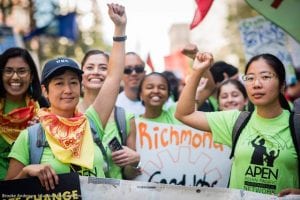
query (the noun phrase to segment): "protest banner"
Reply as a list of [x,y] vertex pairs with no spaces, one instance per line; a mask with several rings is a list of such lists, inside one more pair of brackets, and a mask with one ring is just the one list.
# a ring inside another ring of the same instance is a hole
[[288,48],[291,55],[294,67],[298,70],[300,70],[300,42],[298,42],[291,37],[288,37]]
[[268,195],[235,189],[219,188],[182,186],[176,185],[154,183],[135,181],[130,181],[114,179],[109,179],[83,176],[79,176],[75,173],[63,174],[59,175],[59,183],[54,190],[46,192],[37,178],[32,178],[4,181],[0,181],[0,199],[5,200],[71,200],[75,199],[92,200],[106,199],[107,200],[118,200],[123,199],[138,200],[142,199],[153,200],[159,200],[157,199],[168,200],[180,199],[197,200],[201,199],[210,200],[262,200],[295,200],[300,198],[300,195],[291,195],[279,198],[273,195]]
[[270,53],[278,57],[283,63],[285,67],[286,73],[286,80],[288,85],[295,83],[296,79],[295,72],[291,57],[286,45],[288,40],[287,35],[283,30],[276,25],[265,18],[261,16],[257,16],[257,17],[245,19],[240,21],[239,28],[240,32],[244,49],[246,60],[248,60],[252,57],[259,54],[264,53]]
[[231,166],[231,161],[229,160],[230,148],[227,147],[221,144],[214,144],[211,133],[200,131],[184,125],[176,125],[152,122],[140,119],[136,119],[137,134],[136,147],[137,151],[140,153],[142,166],[142,174],[134,180],[142,181],[173,184],[177,185],[194,186],[221,187],[226,187],[228,183]]
[[81,199],[81,194],[79,177],[77,173],[72,173],[68,174],[63,174],[59,175],[59,183],[54,190],[48,191],[43,187],[37,177],[24,179],[12,180],[4,181],[0,181],[0,199],[5,200],[43,200],[50,199],[48,200],[57,199]]
[[264,200],[294,200],[299,199],[300,196],[292,195],[284,197],[278,198],[277,196],[251,192],[235,189],[222,188],[200,187],[194,187],[177,185],[153,183],[136,181],[131,181],[111,179],[105,179],[90,177],[80,177],[80,181],[83,199],[87,199],[91,200],[96,199],[103,199],[118,200],[122,199],[135,200],[139,200],[143,199],[150,200],[202,200],[208,200]]
[[[101,199],[110,200],[138,200],[142,199],[153,200],[179,200],[183,199],[187,200],[198,200],[202,199],[209,200],[271,200],[294,200],[299,199],[300,196],[292,195],[280,198],[273,195],[268,195],[235,189],[219,188],[181,186],[175,185],[123,180],[98,178],[94,177],[79,176],[74,173],[70,174],[59,175],[59,185],[57,185],[55,190],[52,190],[46,193],[44,188],[42,188],[39,182],[36,178],[21,179],[8,181],[0,181],[0,198],[4,200],[21,200],[25,199],[30,200],[71,200],[75,199],[92,200],[97,200]],[[81,193],[80,191],[78,183],[80,183]]]
[[300,26],[299,22],[300,14],[299,10],[300,6],[300,1],[298,0],[286,0],[288,1],[280,0],[246,0],[246,1],[251,7],[264,16],[279,26],[292,36],[299,42],[300,42]]

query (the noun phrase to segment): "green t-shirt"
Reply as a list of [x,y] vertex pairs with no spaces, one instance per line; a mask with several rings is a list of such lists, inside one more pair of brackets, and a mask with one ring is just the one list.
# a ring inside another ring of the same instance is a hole
[[24,102],[20,103],[16,103],[12,101],[6,100],[5,99],[4,113],[6,114],[15,109],[19,108],[26,107],[26,103],[24,99]]
[[[104,170],[103,171],[104,161],[103,156],[98,146],[94,142],[94,156],[95,154],[94,160],[93,169],[89,169],[80,167],[77,169],[71,165],[67,163],[63,163],[56,158],[52,152],[50,147],[44,147],[43,154],[41,158],[41,163],[45,163],[50,164],[57,174],[66,173],[73,171],[77,171],[80,175],[84,176],[105,177]],[[15,142],[9,155],[9,157],[17,160],[24,164],[25,166],[30,164],[29,151],[28,130],[26,129],[21,132],[19,136]],[[92,106],[86,112],[86,116],[90,117],[93,121],[97,129],[103,129],[101,124],[98,115],[95,115],[96,112]]]
[[[101,131],[98,131],[99,134],[107,155],[108,157],[109,172],[110,178],[123,179],[122,175],[122,171],[120,167],[113,162],[111,154],[112,153],[108,146],[108,143],[114,138],[112,137],[117,137],[117,138],[121,144],[121,139],[120,135],[118,131],[117,125],[113,117],[111,120],[110,118],[108,122],[105,127],[104,132],[102,126],[98,126],[101,127]],[[133,117],[134,119],[134,114],[129,113],[125,111],[126,123],[126,131],[127,135],[129,133],[130,125],[130,121]],[[95,117],[98,116],[98,115],[94,109],[90,114]]]
[[9,164],[9,160],[8,155],[11,149],[11,145],[5,141],[1,135],[0,138],[0,169],[0,180],[4,180],[4,179],[6,176]]
[[218,101],[214,96],[210,96],[208,99],[208,100],[213,108],[214,111],[218,111],[219,110],[219,106]]
[[[236,145],[233,161],[230,179],[230,187],[256,192],[268,194],[278,194],[282,189],[289,188],[298,188],[299,184],[298,163],[297,156],[291,136],[289,125],[289,117],[290,113],[285,109],[278,117],[270,119],[263,118],[258,115],[255,110],[246,126],[243,130]],[[232,146],[232,141],[231,137],[234,124],[238,117],[240,111],[224,111],[222,112],[212,112],[206,113],[207,119],[213,135],[214,141],[230,146]]]
[[169,107],[170,108],[163,109],[161,115],[155,118],[148,118],[140,117],[138,118],[145,119],[151,121],[160,123],[175,124],[179,125],[182,124],[180,121],[175,118],[174,113],[175,113],[177,104],[174,104]]

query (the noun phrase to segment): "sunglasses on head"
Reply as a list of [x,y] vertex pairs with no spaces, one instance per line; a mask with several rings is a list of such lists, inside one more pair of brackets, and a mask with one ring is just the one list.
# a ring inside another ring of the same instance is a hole
[[128,75],[133,73],[134,70],[136,73],[143,73],[144,71],[144,66],[140,65],[136,65],[134,66],[126,66],[124,70],[124,74],[128,74]]

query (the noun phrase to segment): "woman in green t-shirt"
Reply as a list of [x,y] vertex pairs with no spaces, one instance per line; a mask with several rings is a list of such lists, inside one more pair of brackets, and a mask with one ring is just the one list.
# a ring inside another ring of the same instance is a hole
[[21,131],[36,121],[36,115],[39,108],[47,105],[46,101],[42,97],[41,87],[36,66],[29,52],[25,49],[17,47],[13,47],[4,51],[0,58],[0,136],[0,180],[5,179],[9,161],[7,157],[10,151],[12,144],[17,138]]
[[[230,182],[229,187],[262,193],[271,194],[277,194],[282,190],[286,188],[299,188],[299,180],[297,155],[292,140],[289,124],[290,108],[283,94],[285,86],[285,68],[281,61],[273,55],[269,54],[260,54],[250,59],[245,68],[245,75],[243,76],[249,100],[255,107],[252,115],[249,121],[242,131],[237,143],[231,171]],[[208,53],[198,53],[194,61],[193,68],[193,72],[181,95],[177,106],[176,117],[184,123],[198,129],[212,132],[215,141],[232,147],[232,133],[234,125],[241,111],[200,112],[194,110],[194,98],[199,81],[201,77],[206,75],[213,61],[213,56]]]
[[170,88],[170,84],[166,76],[162,73],[156,72],[152,72],[144,77],[141,82],[138,91],[138,95],[142,103],[145,107],[145,112],[140,117],[151,121],[163,123],[176,124],[182,124],[175,118],[174,114],[176,107],[175,103],[167,108],[165,107],[165,103],[166,103],[171,93]]
[[[248,98],[247,93],[245,87],[239,80],[233,79],[227,79],[219,85],[216,91],[216,95],[218,103],[218,110],[220,111],[233,110],[238,110],[242,111],[247,109],[248,102]],[[207,90],[206,85],[209,79],[205,78],[201,78],[201,79],[197,88],[197,92],[195,100],[197,103],[196,108],[200,106],[201,107],[206,97],[202,94],[202,90]],[[216,88],[212,87],[210,88],[212,91]],[[207,96],[210,93],[206,93]],[[203,111],[205,110],[200,110]]]
[[25,140],[28,138],[26,130],[22,132],[20,136],[16,141],[9,156],[11,158],[6,179],[17,179],[35,176],[38,177],[41,183],[47,190],[54,189],[56,184],[58,184],[58,173],[66,173],[74,170],[82,175],[104,177],[105,169],[104,161],[99,148],[93,138],[91,127],[89,120],[94,121],[95,128],[99,131],[106,125],[116,100],[119,90],[120,82],[122,78],[124,68],[125,52],[125,32],[127,20],[124,7],[117,4],[108,4],[108,13],[115,26],[114,35],[114,39],[107,77],[103,84],[102,88],[92,105],[85,114],[78,112],[76,108],[79,101],[81,86],[82,74],[83,72],[75,61],[69,58],[58,58],[49,60],[43,68],[41,81],[43,92],[50,104],[49,109],[40,109],[38,114],[40,122],[45,134],[49,147],[44,149],[40,164],[30,164],[28,144]]
[[[120,136],[118,127],[115,119],[114,112],[115,108],[114,108],[106,126],[99,134],[105,148],[107,155],[110,174],[110,178],[125,179],[132,179],[140,173],[136,168],[140,160],[139,153],[135,152],[136,144],[136,131],[135,124],[134,115],[125,111],[126,129],[126,142],[121,150],[116,151],[112,152],[108,147],[108,143],[115,137],[119,139],[118,140],[122,145],[122,139]],[[84,113],[93,102],[101,89],[105,80],[107,76],[108,71],[109,55],[101,50],[89,50],[85,55],[81,63],[81,67],[83,71],[82,81],[83,91],[83,96],[82,100],[78,103],[78,108],[80,112]]]

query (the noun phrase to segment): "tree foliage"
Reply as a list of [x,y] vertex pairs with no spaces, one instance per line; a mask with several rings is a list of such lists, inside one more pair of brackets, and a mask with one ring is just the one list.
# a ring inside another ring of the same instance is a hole
[[[109,52],[110,48],[103,40],[102,34],[99,28],[101,24],[101,20],[97,19],[97,16],[99,19],[99,13],[94,13],[98,11],[92,10],[92,14],[95,15],[94,22],[95,26],[89,30],[83,31],[79,28],[79,35],[78,40],[74,42],[67,39],[66,38],[52,37],[45,35],[40,35],[35,37],[29,41],[24,43],[25,48],[37,54],[40,62],[41,63],[48,59],[59,56],[65,56],[72,57],[79,61],[81,60],[85,52],[90,49],[95,49],[95,48],[104,50]],[[0,13],[2,21],[2,24],[6,24],[7,20],[9,17],[13,17],[13,11],[17,12],[21,9],[28,15],[29,25],[26,30],[20,30],[19,34],[23,35],[33,30],[39,26],[47,24],[52,19],[57,15],[60,14],[60,9],[58,0],[2,0],[0,3]],[[76,12],[79,17],[83,13],[77,13],[77,7],[71,8]],[[7,24],[14,27],[14,24]],[[94,5],[98,1],[93,1]],[[15,20],[23,20],[21,19],[12,19]]]

